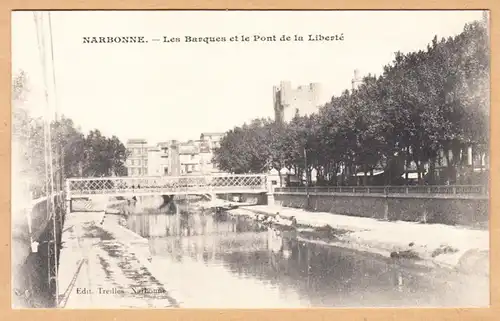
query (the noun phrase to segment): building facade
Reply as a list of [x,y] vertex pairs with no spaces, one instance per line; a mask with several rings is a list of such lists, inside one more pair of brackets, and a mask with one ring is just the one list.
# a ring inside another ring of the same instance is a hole
[[219,173],[220,171],[212,161],[215,149],[220,148],[220,142],[224,134],[225,133],[202,133],[199,140],[192,140],[179,144],[179,152],[180,174],[183,175],[209,175],[215,173]]
[[355,69],[354,72],[353,78],[351,81],[352,91],[356,90],[361,85],[363,80],[358,69]]
[[190,141],[179,144],[180,175],[192,175],[201,174],[201,157],[199,147],[199,141],[194,141],[190,140]]
[[202,133],[199,140],[192,140],[185,142],[179,142],[175,140],[171,140],[159,143],[154,146],[148,146],[147,141],[143,139],[132,139],[127,142],[127,148],[129,155],[126,164],[128,171],[128,176],[169,176],[192,175],[207,175],[220,172],[212,160],[215,151],[219,146],[224,133]]
[[311,83],[305,86],[298,86],[297,88],[293,88],[290,82],[286,81],[282,81],[279,86],[273,86],[273,97],[275,116],[275,121],[280,122],[288,122],[293,119],[296,113],[302,116],[317,112],[320,105],[321,89],[319,83]]
[[177,141],[172,140],[170,141],[162,142],[158,143],[155,147],[150,147],[148,150],[148,176],[177,176],[180,174],[179,159]]
[[203,166],[203,172],[208,174],[213,173],[218,173],[221,171],[217,167],[212,161],[216,149],[220,147],[220,143],[225,133],[202,133],[199,140],[203,142],[200,147],[200,151],[202,160],[204,165]]
[[143,139],[128,139],[126,146],[129,155],[126,162],[128,176],[148,176],[148,151],[147,140]]

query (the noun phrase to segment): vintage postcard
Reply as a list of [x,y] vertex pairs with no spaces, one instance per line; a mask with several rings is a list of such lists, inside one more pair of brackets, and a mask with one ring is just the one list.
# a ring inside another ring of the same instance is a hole
[[12,309],[37,308],[86,309],[163,308],[489,307],[489,287],[490,42],[489,11],[197,11],[12,11]]

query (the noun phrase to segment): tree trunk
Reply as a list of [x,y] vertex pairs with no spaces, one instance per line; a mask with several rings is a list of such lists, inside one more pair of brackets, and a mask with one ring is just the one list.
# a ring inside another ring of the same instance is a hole
[[345,162],[341,162],[340,166],[342,167],[341,170],[340,180],[340,184],[341,186],[344,185],[345,179],[345,173],[346,169]]
[[419,160],[417,163],[418,179],[418,183],[419,185],[423,185],[423,174],[424,170],[423,169],[423,165],[422,161]]
[[451,163],[450,155],[450,151],[451,150],[447,149],[445,151],[445,156],[447,168],[446,175],[446,181],[448,185],[452,179],[452,169],[453,165]]
[[405,166],[405,185],[409,184],[408,183],[408,178],[409,162],[409,147],[406,148]]
[[363,181],[363,186],[367,186],[367,176],[368,172],[367,165],[365,164],[363,164],[363,174],[364,172]]
[[435,158],[431,158],[429,164],[429,183],[430,185],[435,184],[435,164],[436,160]]

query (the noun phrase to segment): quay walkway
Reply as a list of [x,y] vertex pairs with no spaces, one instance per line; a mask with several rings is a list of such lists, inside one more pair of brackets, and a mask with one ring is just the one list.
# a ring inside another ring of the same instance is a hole
[[177,307],[178,304],[161,282],[152,276],[148,268],[149,248],[148,241],[118,224],[117,216],[111,215],[104,217],[104,212],[74,212],[67,215],[63,229],[59,269],[59,308],[74,309],[122,308]]

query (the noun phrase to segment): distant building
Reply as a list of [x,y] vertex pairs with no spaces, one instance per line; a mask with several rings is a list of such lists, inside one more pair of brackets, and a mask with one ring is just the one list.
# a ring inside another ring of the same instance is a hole
[[354,71],[354,75],[352,81],[351,79],[352,91],[353,91],[357,89],[362,82],[363,80],[358,69],[355,69]]
[[275,121],[280,122],[288,122],[294,117],[297,112],[300,115],[308,115],[318,111],[320,105],[321,89],[319,83],[311,83],[305,86],[300,86],[294,89],[289,81],[282,81],[279,86],[273,86],[273,96],[275,116]]
[[179,144],[180,175],[190,175],[201,174],[200,157],[199,142],[190,140],[190,141]]
[[[163,164],[161,156],[161,150],[160,148],[156,146],[157,147],[149,147],[147,151],[148,151],[148,163],[147,176],[158,176],[162,175],[163,171]],[[168,171],[168,166],[167,169]]]
[[201,133],[200,138],[200,140],[208,142],[209,148],[213,151],[218,148],[220,147],[220,142],[225,134],[226,133],[210,133],[206,132],[208,133]]
[[220,141],[225,133],[202,133],[199,140],[192,140],[185,142],[179,142],[175,140],[171,140],[159,143],[154,146],[148,146],[146,140],[142,139],[132,139],[127,142],[127,149],[130,154],[127,160],[126,164],[128,171],[128,176],[168,176],[191,175],[205,175],[220,172],[212,161],[214,152],[220,145]]
[[178,149],[177,145],[178,145],[177,141],[173,140],[158,143],[155,147],[148,148],[148,176],[178,176],[180,172]]
[[226,133],[202,133],[200,136],[200,153],[201,161],[203,164],[202,168],[202,172],[207,174],[220,172],[216,165],[212,161],[214,154],[215,150],[220,147],[220,143],[225,134]]
[[143,139],[129,139],[127,142],[126,147],[129,154],[126,163],[127,170],[128,172],[128,176],[148,176],[148,151],[147,140]]
[[182,175],[208,175],[214,173],[219,173],[218,169],[212,161],[215,150],[220,147],[220,142],[225,133],[202,133],[199,140],[192,140],[178,144],[179,148],[178,155],[179,153],[180,173]]
[[180,161],[179,146],[179,142],[175,140],[172,140],[170,146],[170,153],[169,151],[170,159],[170,172],[172,176],[179,176],[180,174]]

